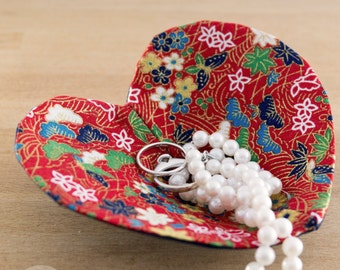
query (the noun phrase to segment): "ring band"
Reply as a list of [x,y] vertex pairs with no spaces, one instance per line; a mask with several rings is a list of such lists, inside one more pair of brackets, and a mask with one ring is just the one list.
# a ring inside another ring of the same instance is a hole
[[[156,143],[152,143],[145,146],[138,152],[136,157],[136,161],[140,168],[147,172],[156,176],[168,176],[174,173],[178,172],[182,170],[186,167],[186,163],[184,158],[182,164],[177,164],[176,168],[175,168],[171,170],[164,171],[162,170],[158,171],[150,169],[143,165],[141,161],[141,157],[143,153],[144,152],[149,149],[155,147],[167,146],[171,146],[176,148],[182,151],[182,152],[185,157],[185,149],[180,146],[174,143],[170,142],[154,142]],[[171,168],[175,167],[175,165],[171,163],[172,167]]]

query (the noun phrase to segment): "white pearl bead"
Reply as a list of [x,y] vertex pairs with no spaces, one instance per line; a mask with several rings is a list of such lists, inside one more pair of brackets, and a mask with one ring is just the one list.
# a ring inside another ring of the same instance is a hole
[[275,220],[275,215],[273,211],[272,210],[265,207],[261,207],[263,208],[257,209],[257,215],[256,219],[257,227],[260,228],[266,225],[271,225]]
[[235,166],[233,174],[234,177],[239,180],[242,181],[242,177],[244,173],[245,172],[249,170],[247,166],[244,164],[239,164]]
[[282,184],[281,180],[276,177],[272,177],[266,180],[266,182],[271,185],[272,190],[272,194],[277,194],[281,192],[282,188]]
[[255,258],[258,263],[264,266],[266,266],[270,265],[274,262],[275,258],[276,257],[275,252],[271,247],[267,246],[261,246],[256,250],[255,254]]
[[198,146],[196,147],[201,148],[207,145],[209,140],[209,136],[207,132],[200,130],[201,131],[196,131],[193,135],[192,140],[195,146]]
[[205,189],[201,187],[199,187],[198,189],[197,187],[196,195],[196,199],[198,203],[203,204],[207,203],[211,198],[207,193]]
[[241,205],[249,205],[252,198],[250,189],[246,186],[242,186],[237,190],[236,199],[238,204]]
[[219,182],[215,181],[211,181],[213,180],[209,181],[205,184],[204,188],[209,196],[216,196],[219,192],[221,188],[221,184]]
[[189,190],[191,191],[183,192],[179,193],[179,196],[182,200],[187,201],[191,201],[195,198],[196,194],[196,190]]
[[282,262],[282,270],[302,270],[303,268],[303,264],[300,258],[296,257],[286,257]]
[[177,173],[172,175],[171,175],[168,182],[170,185],[179,186],[180,186],[184,184],[185,184],[187,179],[182,175]]
[[195,149],[192,149],[187,152],[186,151],[185,158],[188,163],[193,160],[197,160],[195,159],[201,160],[202,158],[202,154],[199,150]]
[[248,184],[249,187],[253,196],[260,195],[266,196],[269,197],[269,195],[268,190],[264,187],[264,183],[262,186],[260,182],[254,183],[256,182],[250,182],[252,183]]
[[217,197],[212,198],[209,202],[209,203],[208,207],[210,212],[217,215],[222,214],[224,211],[225,210],[222,204],[220,199]]
[[206,170],[207,170],[213,175],[219,173],[221,164],[217,159],[210,159],[205,165]]
[[218,194],[218,196],[220,199],[223,205],[231,206],[232,204],[232,202],[234,202],[236,198],[236,193],[234,189],[232,187],[228,186],[223,186]]
[[[265,207],[269,209],[272,207],[272,201],[269,197],[262,194],[261,194],[254,196],[251,202],[251,207],[256,210],[258,209],[262,209],[260,208]],[[253,191],[252,189],[251,192]]]
[[235,162],[241,164],[239,163],[245,164],[249,162],[251,158],[251,154],[250,154],[249,150],[248,150],[244,148],[241,148],[237,150],[234,155]]
[[251,169],[255,170],[255,171],[259,172],[261,168],[260,167],[260,166],[257,162],[253,161],[249,161],[247,164],[247,166]]
[[221,164],[224,164],[229,163],[227,164],[231,163],[236,166],[236,163],[234,159],[229,157],[224,158],[221,162]]
[[243,224],[244,224],[244,217],[246,212],[248,208],[248,207],[243,205],[241,206],[237,206],[237,208],[235,210],[235,218],[238,223]]
[[261,170],[259,173],[259,176],[264,180],[268,179],[272,177],[272,175],[269,171],[265,170]]
[[236,192],[241,186],[242,188],[243,184],[243,183],[239,181],[232,177],[228,177],[230,178],[226,178],[226,184],[234,188]]
[[187,143],[182,146],[185,151],[186,152],[187,152],[192,149],[197,149],[197,147],[192,143]]
[[233,174],[235,166],[233,163],[229,162],[230,163],[222,163],[220,167],[220,171],[221,175],[222,175],[226,178],[229,178],[233,176]]
[[223,145],[223,149],[224,153],[228,156],[234,156],[235,152],[239,149],[239,145],[237,141],[230,139],[229,139],[225,141]]
[[221,186],[227,185],[226,184],[226,180],[222,175],[218,174],[214,175],[213,175],[211,179],[213,181],[215,181],[221,184]]
[[229,121],[222,121],[219,126],[220,130],[218,131],[220,132],[226,137],[224,138],[229,138],[230,129],[231,125]]
[[215,158],[213,159],[216,159],[221,162],[225,157],[225,155],[222,149],[218,148],[214,148],[210,150],[209,154]]
[[248,208],[245,213],[244,216],[244,224],[245,224],[249,227],[256,227],[256,219],[257,215],[255,210],[251,208]]
[[284,254],[289,257],[296,257],[300,256],[303,251],[303,244],[301,240],[299,238],[291,236],[285,239],[282,245],[282,249]]
[[189,172],[186,168],[182,170],[177,173],[182,175],[187,179],[185,180],[189,180],[190,176],[190,174]]
[[277,232],[279,238],[286,238],[291,235],[293,229],[293,225],[292,225],[291,221],[285,218],[279,218],[275,220],[273,224],[273,227]]
[[265,270],[264,266],[260,264],[257,262],[251,262],[246,266],[245,270]]
[[209,171],[205,170],[201,170],[197,172],[194,176],[194,180],[197,184],[199,186],[205,185],[207,182],[211,180],[211,173]]
[[251,169],[247,166],[246,172],[245,170],[242,174],[242,181],[247,184],[249,184],[249,182],[251,182],[254,178],[256,179],[260,179],[257,181],[261,181],[263,180],[258,177],[258,172],[252,169]]
[[216,132],[212,134],[209,137],[209,145],[213,148],[220,148],[222,147],[225,140],[223,136],[220,132]]
[[277,238],[277,233],[275,230],[275,229],[268,225],[262,227],[258,230],[257,235],[258,240],[261,244],[270,246],[276,243],[278,236]]
[[193,160],[188,163],[188,167],[187,167],[189,172],[193,175],[195,175],[197,172],[205,169],[205,165],[204,164],[201,160],[196,159],[194,160]]

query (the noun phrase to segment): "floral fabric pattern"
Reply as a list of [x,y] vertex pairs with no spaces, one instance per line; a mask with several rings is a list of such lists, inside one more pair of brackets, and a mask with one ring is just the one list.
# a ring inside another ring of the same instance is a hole
[[[317,76],[307,62],[291,48],[274,36],[247,26],[211,21],[202,21],[169,29],[153,37],[137,65],[137,69],[130,87],[126,105],[120,106],[97,100],[64,96],[56,97],[35,107],[18,125],[15,148],[17,159],[35,183],[52,198],[62,205],[91,217],[130,229],[191,242],[230,248],[248,248],[257,246],[257,230],[236,223],[233,211],[216,216],[204,208],[184,202],[176,194],[159,189],[153,182],[152,177],[140,169],[136,163],[136,155],[143,146],[158,141],[166,140],[181,144],[191,141],[193,133],[197,130],[204,130],[210,133],[220,130],[227,137],[237,140],[241,147],[249,149],[253,160],[282,180],[284,192],[272,197],[273,207],[277,216],[290,219],[294,226],[293,234],[298,235],[318,229],[322,222],[329,204],[334,176],[335,142],[331,110],[327,95]],[[153,168],[159,155],[157,151],[142,160],[146,166]]]

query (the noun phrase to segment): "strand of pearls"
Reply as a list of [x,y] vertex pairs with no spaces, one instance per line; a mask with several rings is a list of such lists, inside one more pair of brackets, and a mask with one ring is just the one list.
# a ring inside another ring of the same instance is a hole
[[[204,131],[196,131],[193,136],[192,143],[184,145],[186,156],[187,167],[183,170],[172,175],[169,179],[169,184],[181,186],[190,180],[197,184],[198,188],[190,191],[179,193],[180,198],[207,207],[212,214],[221,214],[225,211],[234,211],[236,221],[247,226],[258,228],[257,236],[260,244],[255,253],[255,261],[251,262],[246,266],[245,270],[263,270],[274,262],[276,255],[274,250],[271,246],[278,243],[278,239],[283,239],[282,250],[286,257],[282,262],[282,270],[302,270],[303,264],[299,257],[303,250],[303,243],[299,238],[292,236],[293,225],[287,218],[276,218],[275,213],[271,210],[272,204],[270,196],[282,192],[282,182],[266,170],[260,168],[258,163],[251,161],[251,154],[246,148],[240,148],[236,140],[225,139],[222,133],[216,132],[210,135]],[[197,149],[209,146],[212,150],[201,152]]]

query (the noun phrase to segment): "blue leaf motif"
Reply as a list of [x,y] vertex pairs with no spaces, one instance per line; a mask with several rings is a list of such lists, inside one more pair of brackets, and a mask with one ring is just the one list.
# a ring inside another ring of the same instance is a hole
[[86,173],[101,184],[105,187],[106,187],[110,186],[108,184],[102,176],[94,172],[87,170]]
[[79,129],[79,133],[77,137],[77,140],[81,142],[86,144],[94,141],[107,142],[109,141],[109,138],[104,134],[100,132],[101,131],[97,129],[90,126],[91,125],[87,125]]
[[54,135],[61,135],[70,138],[75,138],[75,133],[71,130],[65,125],[56,123],[57,122],[49,122],[45,123],[42,123],[41,125],[41,129],[39,133],[43,138],[49,138]]
[[264,151],[267,152],[271,152],[274,154],[278,154],[281,152],[281,148],[278,144],[274,142],[270,136],[268,126],[264,123],[263,122],[260,126],[260,128],[257,133],[259,137],[258,138],[257,143],[261,146],[262,146]]
[[245,114],[241,112],[240,105],[237,99],[235,98],[231,98],[228,100],[228,104],[226,107],[227,114],[226,119],[233,122],[233,125],[237,127],[249,127],[250,123],[249,119],[248,118]]
[[183,131],[182,126],[183,125],[179,124],[174,132],[174,138],[177,144],[178,144],[182,145],[191,141],[191,138],[194,131],[194,129],[190,129]]
[[276,128],[282,128],[284,124],[284,122],[280,115],[277,113],[275,103],[273,98],[271,95],[267,95],[259,105],[260,112],[260,116],[261,120],[266,121],[267,126],[273,126]]
[[106,209],[111,211],[113,213],[111,214],[119,215],[123,215],[127,217],[132,216],[130,215],[135,215],[138,213],[134,210],[136,209],[132,206],[126,205],[124,201],[122,200],[111,201],[103,199],[103,205],[100,205],[100,208]]
[[301,142],[297,142],[298,149],[292,149],[291,151],[293,155],[295,158],[288,162],[286,163],[289,165],[294,166],[289,175],[290,176],[295,176],[296,180],[303,176],[307,169],[307,165],[308,161],[307,159],[308,153],[307,147],[302,143]]

